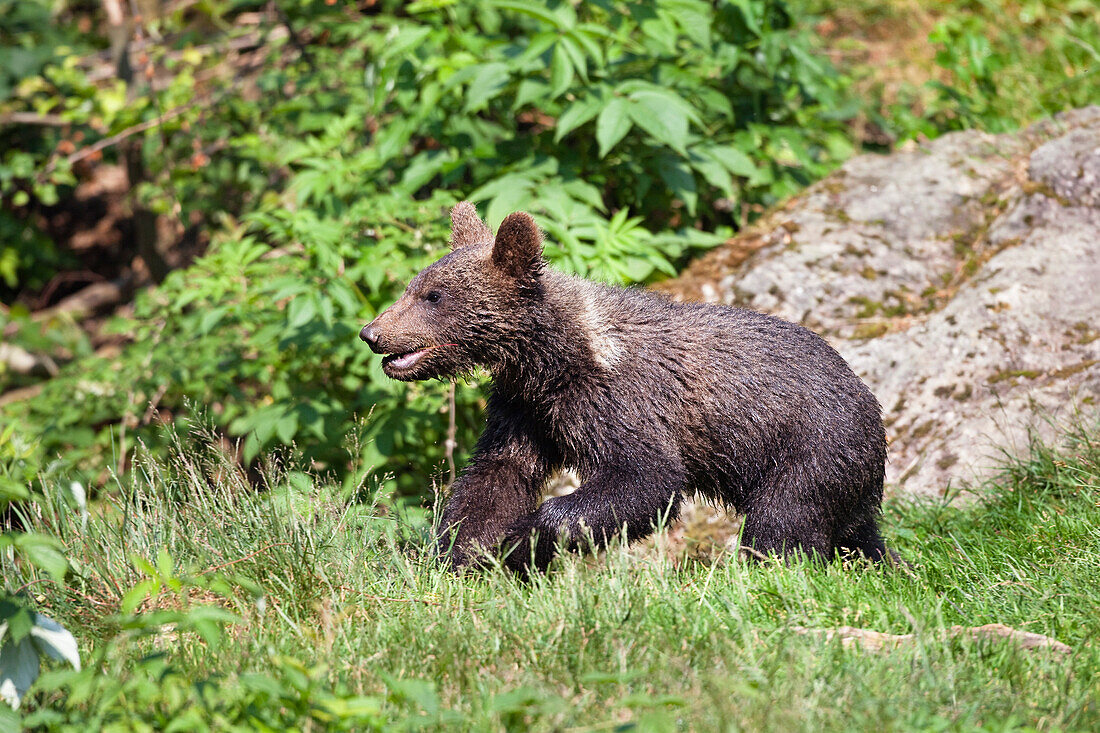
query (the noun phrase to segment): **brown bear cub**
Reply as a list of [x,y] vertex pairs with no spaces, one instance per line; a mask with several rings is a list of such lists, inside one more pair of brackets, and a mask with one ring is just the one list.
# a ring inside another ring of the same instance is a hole
[[[408,381],[452,376],[485,366],[493,377],[486,426],[468,466],[453,486],[440,522],[440,548],[457,567],[496,551],[512,569],[546,568],[558,546],[570,549],[605,545],[622,531],[630,541],[649,535],[659,523],[675,519],[683,497],[696,491],[745,515],[742,542],[759,553],[827,558],[857,552],[877,562],[889,558],[877,525],[883,489],[886,440],[879,404],[841,356],[817,335],[803,327],[752,311],[715,305],[677,303],[644,291],[606,286],[550,270],[542,258],[541,234],[531,216],[517,212],[505,218],[495,237],[467,201],[452,210],[452,252],[416,275],[399,301],[362,329],[360,337],[378,354],[388,377]],[[549,475],[564,466],[575,470],[583,482],[574,493],[540,502]]]

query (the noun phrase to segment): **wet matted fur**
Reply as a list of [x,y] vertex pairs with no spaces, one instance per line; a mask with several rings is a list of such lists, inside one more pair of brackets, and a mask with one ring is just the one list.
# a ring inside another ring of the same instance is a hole
[[[745,515],[743,543],[761,553],[830,557],[855,551],[877,561],[888,557],[878,527],[887,445],[879,403],[837,352],[816,334],[799,325],[753,311],[709,304],[681,304],[642,290],[610,287],[553,271],[543,262],[541,234],[529,215],[516,212],[505,219],[495,236],[465,201],[452,210],[452,251],[413,278],[400,300],[362,329],[361,338],[384,357],[383,370],[394,379],[418,380],[455,375],[483,365],[493,375],[486,426],[469,463],[452,488],[441,518],[440,549],[458,567],[486,552],[502,552],[506,564],[518,570],[549,565],[557,545],[572,549],[604,544],[622,531],[631,540],[649,535],[657,523],[676,518],[682,497],[696,491]],[[575,493],[540,502],[548,476],[563,466],[575,470],[583,481]]]

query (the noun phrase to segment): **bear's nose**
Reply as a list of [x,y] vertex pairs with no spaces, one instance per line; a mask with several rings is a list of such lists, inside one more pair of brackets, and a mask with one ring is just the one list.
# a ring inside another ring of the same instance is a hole
[[373,327],[373,324],[367,324],[360,332],[359,336],[371,349],[374,353],[379,353],[378,335]]

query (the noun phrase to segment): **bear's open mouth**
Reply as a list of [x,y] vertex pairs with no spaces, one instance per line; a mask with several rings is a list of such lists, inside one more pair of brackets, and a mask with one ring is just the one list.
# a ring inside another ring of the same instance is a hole
[[406,370],[410,369],[416,365],[430,352],[444,346],[452,346],[455,344],[439,344],[434,346],[430,346],[409,352],[389,354],[383,357],[382,366],[394,368],[398,370]]

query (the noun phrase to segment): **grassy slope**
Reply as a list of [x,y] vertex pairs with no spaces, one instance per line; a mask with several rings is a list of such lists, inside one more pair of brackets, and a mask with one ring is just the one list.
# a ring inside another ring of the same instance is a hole
[[[473,729],[527,727],[539,730],[640,725],[641,729],[912,730],[1100,729],[1100,444],[1095,429],[1075,432],[1057,454],[1036,445],[1030,457],[1011,462],[986,502],[972,507],[891,504],[887,510],[888,535],[914,566],[911,573],[854,567],[763,567],[730,561],[674,567],[660,559],[613,550],[604,560],[568,558],[531,587],[502,574],[456,578],[418,557],[423,535],[385,511],[344,504],[326,487],[292,476],[286,484],[299,486],[258,496],[242,487],[216,458],[149,466],[127,501],[80,530],[78,518],[60,508],[42,519],[65,538],[82,568],[70,591],[42,592],[47,612],[78,633],[84,654],[107,673],[48,674],[35,698],[43,709],[34,720],[46,727],[86,727],[90,717],[161,729],[185,710],[220,729],[259,721],[298,730],[308,718],[336,726],[341,713],[356,727],[372,722],[430,726],[449,721]],[[1049,635],[1073,647],[1072,655],[1023,651],[1008,643],[943,639],[944,627],[994,622]],[[843,625],[916,635],[917,643],[874,654],[794,633],[792,627],[832,628]],[[162,571],[135,569],[135,557],[154,564],[163,547],[186,573],[176,576],[165,556],[159,565],[181,589],[122,596],[136,582]],[[219,637],[203,619],[207,603],[229,608],[243,619]],[[113,613],[126,602],[149,614],[128,624],[151,635],[137,636]],[[167,653],[141,660],[153,648]]]

